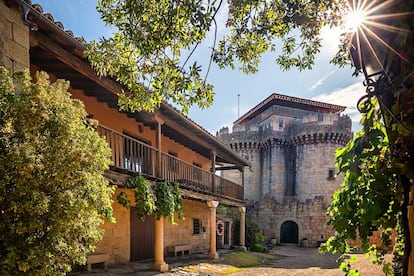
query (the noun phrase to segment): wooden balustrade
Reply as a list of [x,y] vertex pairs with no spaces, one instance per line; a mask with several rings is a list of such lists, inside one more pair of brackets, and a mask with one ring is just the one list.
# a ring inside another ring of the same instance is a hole
[[243,186],[237,184],[231,181],[216,175],[215,174],[215,179],[216,193],[221,195],[226,196],[233,198],[243,199],[244,197],[244,191]]
[[189,188],[194,189],[199,191],[212,192],[212,173],[204,170],[194,165],[188,163],[168,154],[162,153],[161,156],[161,162],[162,178],[170,181],[180,183],[180,185]]
[[[162,152],[160,166],[157,166],[158,151],[159,150],[127,135],[118,132],[100,124],[97,129],[98,133],[107,141],[112,150],[112,161],[114,167],[141,174],[154,178],[179,183],[181,188],[194,190],[203,193],[211,193],[243,200],[244,196],[243,187],[231,181],[215,175],[196,166],[171,155]],[[215,181],[215,187],[213,187],[213,177]]]

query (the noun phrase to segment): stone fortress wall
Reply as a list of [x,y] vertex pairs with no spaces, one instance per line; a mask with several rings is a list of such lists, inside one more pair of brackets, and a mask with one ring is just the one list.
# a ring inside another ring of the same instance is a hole
[[[244,172],[245,186],[245,199],[249,202],[248,217],[258,223],[267,238],[274,238],[282,242],[295,242],[299,243],[306,238],[313,245],[331,235],[332,231],[326,224],[327,220],[326,211],[335,190],[339,188],[344,178],[340,175],[335,178],[335,153],[336,149],[346,144],[352,136],[350,118],[336,113],[321,113],[289,107],[273,105],[247,122],[233,125],[232,133],[228,128],[223,128],[216,134],[220,139],[251,162],[251,169]],[[224,171],[225,176],[237,181],[241,181],[241,175]]]

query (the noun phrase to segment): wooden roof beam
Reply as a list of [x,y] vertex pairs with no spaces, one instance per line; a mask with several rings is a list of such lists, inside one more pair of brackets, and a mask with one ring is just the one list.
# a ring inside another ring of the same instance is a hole
[[93,81],[110,92],[116,95],[122,92],[123,90],[122,86],[111,80],[105,77],[98,76],[94,70],[86,63],[82,60],[59,46],[54,42],[46,36],[38,32],[34,32],[33,34],[37,41],[38,46],[49,51],[55,55],[57,59],[87,78]]

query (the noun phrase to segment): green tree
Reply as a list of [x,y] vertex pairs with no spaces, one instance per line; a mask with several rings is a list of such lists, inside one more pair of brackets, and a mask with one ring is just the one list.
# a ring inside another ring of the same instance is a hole
[[[89,42],[86,53],[91,63],[100,75],[112,76],[129,90],[119,95],[119,102],[122,109],[135,110],[152,110],[164,100],[172,101],[180,105],[185,113],[193,103],[204,109],[212,103],[214,95],[212,86],[206,80],[212,60],[221,67],[230,66],[234,69],[236,62],[245,73],[256,73],[261,55],[267,51],[277,51],[275,39],[280,38],[284,44],[278,53],[277,63],[285,69],[295,66],[301,69],[310,69],[321,45],[320,33],[322,26],[328,24],[335,25],[340,22],[340,15],[345,9],[346,0],[298,0],[294,1],[238,0],[229,1],[227,27],[230,33],[217,42],[217,36],[211,46],[211,58],[206,74],[202,76],[202,67],[196,62],[191,62],[193,54],[206,37],[210,30],[217,35],[217,24],[216,17],[219,10],[225,8],[224,0],[184,0],[180,1],[170,0],[144,0],[137,1],[99,0],[98,9],[104,22],[114,28],[112,37],[103,37],[98,41]],[[343,63],[344,59],[336,58],[337,62]]]
[[258,252],[264,252],[266,251],[266,247],[261,244],[265,241],[265,237],[262,233],[262,232],[258,224],[250,219],[246,218],[246,245],[251,251]]
[[95,131],[96,124],[87,121],[83,104],[78,100],[72,100],[68,91],[69,83],[60,79],[51,84],[46,73],[42,72],[36,74],[36,83],[33,83],[27,71],[17,73],[10,77],[8,72],[4,67],[0,67],[0,256],[0,274],[9,275],[27,274],[32,275],[63,275],[70,270],[73,264],[85,264],[86,254],[94,250],[96,242],[101,238],[103,233],[100,227],[106,218],[113,221],[112,215],[111,198],[113,191],[103,176],[103,172],[109,168],[111,153],[106,143]]

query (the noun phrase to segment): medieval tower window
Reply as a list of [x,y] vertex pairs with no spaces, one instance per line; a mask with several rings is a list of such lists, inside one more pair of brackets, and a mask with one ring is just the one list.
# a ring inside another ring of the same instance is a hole
[[333,168],[329,168],[328,171],[328,180],[334,180],[335,178],[335,169]]
[[281,117],[279,120],[279,128],[283,128],[284,124],[284,121]]
[[319,122],[323,121],[323,114],[322,113],[318,113],[317,115],[318,119],[318,123]]

